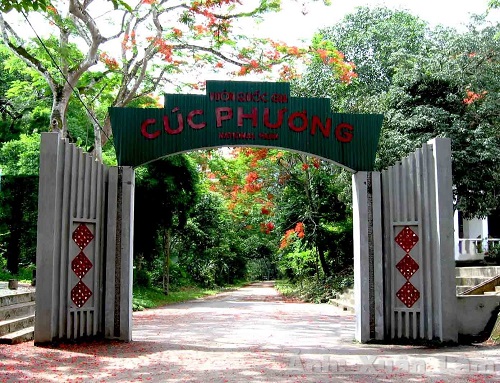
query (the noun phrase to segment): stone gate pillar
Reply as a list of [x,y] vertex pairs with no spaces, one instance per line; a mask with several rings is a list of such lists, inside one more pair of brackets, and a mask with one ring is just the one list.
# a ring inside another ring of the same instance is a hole
[[358,172],[352,175],[353,193],[353,231],[354,253],[354,284],[356,319],[355,339],[360,342],[366,342],[372,339],[384,340],[384,300],[382,246],[381,185],[379,172]]
[[135,173],[132,167],[112,167],[109,173],[107,224],[107,237],[105,267],[104,316],[104,338],[132,341],[132,296],[133,274],[133,242],[134,208]]
[[457,341],[458,333],[456,316],[457,304],[455,286],[452,177],[451,168],[451,144],[449,139],[437,138],[426,143],[412,154],[381,172],[358,172],[353,175],[353,218],[356,324],[356,340],[363,342],[374,340],[418,339],[448,341]]

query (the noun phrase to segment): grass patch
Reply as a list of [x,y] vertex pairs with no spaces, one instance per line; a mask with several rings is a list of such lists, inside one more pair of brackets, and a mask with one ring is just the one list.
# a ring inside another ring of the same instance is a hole
[[286,280],[277,280],[275,283],[275,287],[278,291],[279,293],[285,297],[290,298],[298,297],[299,293],[297,289],[290,281]]
[[134,286],[133,291],[133,311],[140,311],[148,308],[152,308],[183,302],[217,294],[224,291],[230,291],[245,285],[247,281],[239,281],[234,284],[218,288],[204,288],[193,286],[182,287],[177,290],[171,292],[167,295],[164,294],[162,289],[155,287],[150,287]]

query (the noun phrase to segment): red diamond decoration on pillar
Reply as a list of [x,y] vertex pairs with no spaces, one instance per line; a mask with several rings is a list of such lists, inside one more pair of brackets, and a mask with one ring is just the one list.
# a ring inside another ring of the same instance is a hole
[[81,308],[88,300],[92,295],[92,291],[80,280],[73,288],[71,291],[71,299],[78,308]]
[[414,304],[420,297],[420,292],[408,281],[397,291],[396,296],[409,308],[411,308]]
[[83,252],[80,252],[73,260],[71,263],[71,267],[73,271],[80,279],[84,277],[87,273],[93,266],[92,262],[89,259]]
[[87,226],[83,224],[80,224],[75,230],[72,235],[72,238],[79,248],[82,250],[93,240],[94,236],[93,234]]
[[410,227],[406,226],[401,230],[401,231],[395,238],[396,243],[408,254],[418,241],[419,239],[417,235]]
[[396,267],[408,281],[419,268],[419,266],[417,262],[408,254],[407,254],[397,263]]

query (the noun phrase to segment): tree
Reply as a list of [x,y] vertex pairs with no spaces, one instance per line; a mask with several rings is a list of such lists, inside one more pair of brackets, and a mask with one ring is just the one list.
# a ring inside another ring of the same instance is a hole
[[[170,7],[166,0],[138,1],[134,7],[120,1],[114,1],[115,9],[111,9],[111,3],[71,0],[67,2],[58,2],[48,7],[44,15],[46,21],[57,35],[57,44],[46,47],[42,40],[34,40],[29,46],[15,30],[4,15],[0,14],[0,28],[4,43],[29,65],[35,69],[45,78],[52,92],[53,102],[50,121],[52,131],[62,131],[64,136],[68,135],[66,111],[72,93],[89,94],[91,99],[100,100],[90,104],[88,113],[91,118],[98,117],[94,109],[100,106],[125,106],[136,98],[153,92],[162,84],[190,68],[197,74],[203,68],[222,69],[226,65],[233,66],[235,75],[269,72],[274,66],[310,54],[326,57],[338,57],[337,50],[319,52],[278,44],[267,39],[255,39],[242,34],[236,27],[237,21],[246,18],[258,19],[263,13],[278,11],[280,7],[279,2],[262,0],[252,11],[235,1],[217,1],[182,3]],[[111,135],[109,123],[106,119],[103,136],[99,124],[95,123],[95,145],[96,157],[100,158],[100,148]],[[111,81],[117,88],[112,100],[102,101],[97,90],[109,86],[110,77],[115,79]],[[352,69],[349,65],[338,59],[330,62],[331,69],[339,75]],[[101,60],[105,68],[81,83],[82,77]],[[69,55],[72,46],[78,46],[82,51],[81,55]],[[112,53],[105,51],[107,42],[109,49],[115,50],[120,45],[119,59]],[[289,77],[294,74],[289,66],[283,66],[283,75]],[[42,57],[36,53],[35,44],[48,52]],[[110,19],[122,21],[108,32]],[[104,12],[109,12],[110,18],[98,18]],[[190,87],[199,88],[201,84],[191,82]],[[153,62],[154,57],[162,60]]]
[[199,180],[197,171],[192,162],[183,154],[152,162],[138,172],[135,212],[136,211],[134,231],[135,233],[134,250],[137,258],[144,258],[150,262],[155,254],[163,259],[163,289],[168,295],[169,289],[169,279],[170,255],[172,244],[172,236],[175,231],[182,230],[186,225],[189,215],[199,196],[198,184]]
[[485,216],[498,205],[498,126],[498,55],[499,49],[498,24],[488,24],[481,16],[471,19],[469,30],[463,34],[453,29],[437,28],[432,30],[421,20],[404,11],[392,11],[385,8],[370,8],[362,7],[331,28],[326,28],[318,38],[330,42],[345,54],[345,59],[354,62],[358,76],[348,87],[325,77],[322,65],[312,65],[302,80],[295,82],[292,91],[302,95],[315,95],[331,97],[333,109],[340,112],[365,112],[386,114],[376,162],[378,170],[387,167],[413,151],[429,139],[439,136],[451,137],[453,156],[453,179],[456,208],[461,210],[465,217]]
[[349,218],[349,209],[343,197],[345,183],[342,172],[336,167],[313,157],[264,148],[237,148],[222,157],[216,155],[202,156],[199,163],[207,175],[210,189],[225,198],[234,227],[238,229],[244,245],[246,259],[252,261],[253,272],[262,276],[273,273],[279,263],[288,263],[289,267],[285,267],[292,275],[304,277],[314,275],[329,277],[333,271],[339,271],[348,267],[352,261],[352,224]]
[[34,176],[16,176],[9,175],[1,177],[2,186],[0,196],[0,248],[5,249],[5,254],[0,254],[5,256],[7,260],[7,269],[14,275],[18,273],[20,261],[25,265],[35,264],[36,246],[38,191],[38,177]]
[[[498,198],[500,187],[500,167],[498,161],[500,155],[499,116],[498,108],[500,83],[499,78],[500,41],[494,37],[498,30],[498,25],[487,25],[476,19],[467,32],[460,34],[453,30],[437,30],[434,36],[434,48],[424,56],[420,56],[420,64],[412,70],[398,73],[387,97],[386,125],[384,129],[382,148],[404,146],[404,151],[411,151],[429,139],[438,136],[442,136],[451,138],[454,193],[456,201],[456,208],[462,211],[465,217],[484,217],[499,206]],[[395,159],[391,152],[382,150],[378,165],[383,166],[394,163]],[[405,144],[401,145],[403,136]]]
[[216,153],[211,154],[209,159],[202,165],[207,173],[209,189],[220,194],[224,199],[234,227],[238,229],[243,242],[247,259],[252,259],[263,265],[267,265],[271,268],[276,250],[278,237],[275,230],[274,203],[274,196],[271,189],[274,181],[275,160],[280,151],[264,148],[233,148],[231,152],[221,156]]
[[9,56],[9,53],[5,47],[0,44],[0,143],[17,138],[21,132],[20,126],[20,122],[22,118],[22,111],[18,109],[13,101],[7,95],[9,84],[17,78],[16,76],[10,73],[5,66],[5,63]]
[[328,97],[332,99],[332,109],[337,112],[380,112],[379,100],[391,84],[394,74],[398,71],[414,67],[418,62],[417,56],[426,48],[427,23],[403,10],[393,10],[383,7],[357,7],[354,12],[346,15],[341,21],[334,25],[318,32],[315,37],[316,41],[336,47],[344,56],[345,61],[352,63],[356,76],[351,83],[343,83],[335,79],[327,69],[324,63],[316,60],[308,68],[304,76],[293,84],[292,90],[297,94],[318,97]]
[[[316,274],[326,277],[330,277],[334,269],[338,272],[352,264],[352,222],[350,218],[350,208],[341,198],[343,186],[342,172],[339,167],[324,161],[301,154],[286,153],[278,160],[279,168],[278,184],[276,186],[276,205],[277,227],[283,235],[280,247],[286,254],[289,250],[290,236],[295,239],[296,246],[291,248],[293,252],[309,249],[321,268],[321,274],[316,269]],[[296,238],[302,239],[302,246],[297,247]]]
[[182,232],[178,232],[174,238],[173,254],[177,257],[179,266],[197,283],[207,287],[221,286],[244,277],[247,260],[247,252],[243,245],[243,241],[241,237],[242,230],[233,224],[230,215],[220,194],[208,191],[201,196],[198,203],[194,206],[193,213],[188,220],[187,224]]

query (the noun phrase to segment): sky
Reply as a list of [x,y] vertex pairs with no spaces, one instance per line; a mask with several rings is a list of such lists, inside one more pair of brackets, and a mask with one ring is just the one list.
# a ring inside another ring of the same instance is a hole
[[[303,38],[308,39],[322,27],[330,26],[340,21],[345,15],[354,11],[356,6],[385,6],[389,8],[406,10],[428,22],[431,28],[439,24],[460,29],[467,23],[471,14],[476,13],[483,13],[487,8],[488,0],[383,0],[379,1],[359,0],[331,0],[331,6],[325,6],[322,0],[318,0],[305,6],[305,9],[300,0],[283,0],[283,13],[266,15],[266,19],[262,24],[260,30],[263,35],[272,35],[275,40],[281,40],[287,42],[292,42]],[[494,14],[497,18],[500,10],[495,10]],[[306,14],[301,13],[305,10]]]

